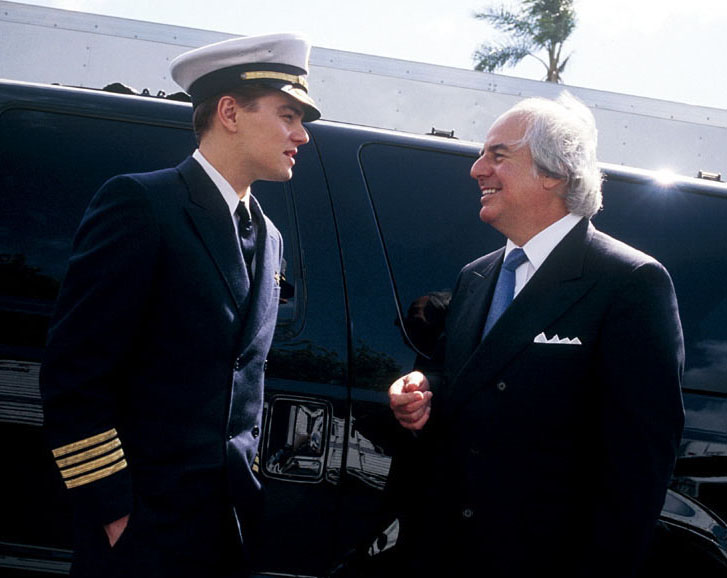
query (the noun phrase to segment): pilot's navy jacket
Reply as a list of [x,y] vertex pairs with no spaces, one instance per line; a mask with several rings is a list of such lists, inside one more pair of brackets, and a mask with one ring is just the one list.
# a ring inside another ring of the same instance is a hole
[[[219,191],[194,159],[188,158],[176,168],[113,178],[102,187],[88,207],[76,237],[68,272],[61,290],[41,375],[46,428],[61,476],[74,499],[81,535],[76,546],[75,573],[83,574],[84,561],[99,555],[92,549],[106,547],[115,571],[130,559],[142,566],[121,572],[135,576],[193,575],[195,566],[214,568],[216,549],[227,538],[218,530],[228,522],[235,540],[248,541],[258,513],[261,489],[254,472],[263,403],[263,370],[276,322],[282,249],[281,236],[253,198],[250,203],[258,238],[252,287],[243,262],[230,213]],[[128,527],[115,547],[110,550],[102,525],[131,514]]]

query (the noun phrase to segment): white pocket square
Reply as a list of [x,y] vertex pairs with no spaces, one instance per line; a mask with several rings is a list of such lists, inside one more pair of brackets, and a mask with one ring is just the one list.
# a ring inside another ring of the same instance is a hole
[[560,338],[557,334],[550,338],[547,338],[543,331],[534,338],[534,343],[547,344],[579,345],[582,345],[582,343],[578,337],[574,338]]

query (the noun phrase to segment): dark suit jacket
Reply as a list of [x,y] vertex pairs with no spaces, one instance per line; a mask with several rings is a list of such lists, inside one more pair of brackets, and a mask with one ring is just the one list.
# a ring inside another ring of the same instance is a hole
[[[643,557],[664,499],[683,425],[680,383],[683,366],[683,340],[674,291],[668,272],[654,259],[600,233],[585,218],[562,240],[481,343],[481,333],[505,249],[480,258],[461,270],[447,319],[443,376],[433,398],[432,418],[416,442],[419,450],[410,468],[423,488],[409,512],[425,509],[404,522],[402,535],[411,530],[418,544],[429,542],[445,554],[444,567],[458,560],[464,568],[480,568],[487,577],[546,575],[549,570],[560,576],[628,576]],[[580,344],[536,343],[539,335],[580,340]]]
[[197,162],[190,157],[174,169],[112,178],[94,197],[80,226],[50,332],[41,378],[47,432],[60,469],[77,505],[78,516],[86,525],[99,527],[131,512],[128,534],[154,545],[162,568],[165,547],[180,560],[193,556],[215,537],[221,510],[233,503],[244,535],[254,524],[261,491],[252,469],[260,433],[263,398],[263,368],[276,324],[282,244],[280,234],[252,198],[252,211],[259,225],[256,272],[252,288],[238,247],[230,214],[220,193]]

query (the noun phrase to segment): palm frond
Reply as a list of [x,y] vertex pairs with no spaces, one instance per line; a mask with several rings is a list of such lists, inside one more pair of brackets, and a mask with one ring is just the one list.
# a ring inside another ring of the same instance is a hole
[[524,58],[530,54],[531,50],[529,46],[523,45],[503,45],[499,46],[485,43],[480,46],[474,53],[473,58],[475,65],[475,70],[491,72],[504,67],[517,65]]
[[[563,61],[560,61],[562,46],[576,27],[576,18],[573,0],[521,0],[520,9],[516,12],[501,5],[473,13],[474,18],[484,21],[510,37],[502,44],[484,43],[474,52],[473,59],[476,70],[492,72],[501,68],[518,64],[526,56],[532,56],[541,62],[547,70],[547,79],[559,83],[561,74],[570,56]],[[537,53],[545,48],[548,52],[548,62],[540,58]]]

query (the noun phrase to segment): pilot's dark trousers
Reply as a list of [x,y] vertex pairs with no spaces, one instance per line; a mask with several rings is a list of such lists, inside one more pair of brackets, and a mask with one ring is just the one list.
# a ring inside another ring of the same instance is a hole
[[109,544],[103,527],[90,527],[80,519],[76,521],[76,540],[71,576],[78,578],[243,578],[250,574],[250,553],[240,537],[231,504],[216,500],[196,504],[195,509],[170,513],[167,508],[174,507],[163,496],[159,499],[137,498],[127,528],[113,548]]

